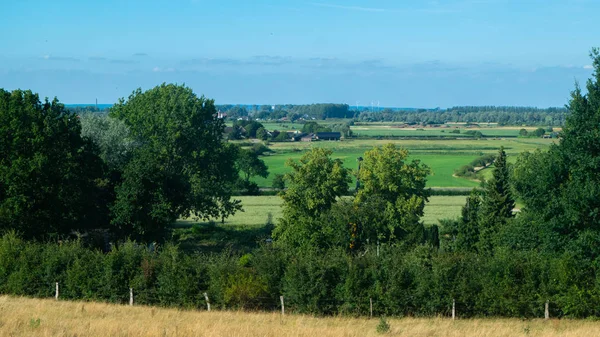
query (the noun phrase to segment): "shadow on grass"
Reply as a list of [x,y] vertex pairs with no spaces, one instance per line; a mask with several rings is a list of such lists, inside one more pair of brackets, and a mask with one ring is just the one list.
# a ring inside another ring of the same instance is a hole
[[217,253],[227,249],[237,252],[246,253],[250,251],[266,240],[271,238],[271,234],[274,227],[271,223],[259,226],[240,226],[224,224],[220,224],[213,222],[194,222],[180,221],[172,226],[173,236],[174,241],[179,244],[181,249],[188,252],[213,252]]

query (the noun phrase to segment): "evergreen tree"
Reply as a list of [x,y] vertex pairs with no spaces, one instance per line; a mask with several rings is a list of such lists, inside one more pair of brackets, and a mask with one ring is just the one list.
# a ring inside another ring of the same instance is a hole
[[484,251],[489,251],[493,244],[493,239],[499,228],[505,224],[508,219],[513,217],[512,211],[515,205],[511,190],[509,172],[506,159],[506,154],[502,146],[495,161],[495,167],[493,173],[493,177],[486,183],[481,206],[480,219],[480,248]]
[[467,251],[474,251],[479,240],[479,214],[481,203],[481,198],[479,194],[476,190],[473,190],[467,199],[465,205],[462,209],[461,214],[462,215],[457,224],[456,245],[456,250]]

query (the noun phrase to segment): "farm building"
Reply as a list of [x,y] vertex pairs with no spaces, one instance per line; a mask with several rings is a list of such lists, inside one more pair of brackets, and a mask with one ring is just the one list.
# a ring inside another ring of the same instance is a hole
[[339,132],[317,132],[315,136],[317,140],[340,140],[341,138],[341,133]]

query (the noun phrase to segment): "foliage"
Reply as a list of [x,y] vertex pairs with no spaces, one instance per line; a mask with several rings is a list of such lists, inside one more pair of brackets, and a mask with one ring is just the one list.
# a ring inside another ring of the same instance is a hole
[[597,233],[600,229],[600,174],[597,168],[600,167],[600,96],[600,50],[592,49],[591,56],[594,69],[593,77],[586,82],[587,94],[583,94],[578,84],[573,91],[568,107],[570,113],[562,132],[560,143],[551,147],[547,153],[538,151],[521,155],[513,171],[512,178],[517,194],[526,204],[522,211],[528,218],[533,219],[532,230],[539,235],[545,249],[552,251],[565,249],[567,243],[589,230]]
[[98,149],[86,138],[81,137],[81,126],[78,116],[70,112],[57,100],[40,102],[38,95],[28,91],[17,90],[10,92],[0,89],[0,226],[2,230],[15,229],[29,238],[44,238],[57,235],[62,236],[100,226],[105,216],[102,206],[95,204],[104,170],[104,166],[100,158]]
[[455,249],[459,251],[470,251],[468,252],[476,251],[477,244],[479,241],[479,221],[481,202],[481,198],[479,194],[475,189],[467,199],[466,203],[461,212],[461,217],[458,221],[457,226]]
[[163,84],[145,92],[138,88],[126,101],[122,99],[111,110],[110,116],[123,121],[129,128],[132,136],[140,146],[136,148],[124,169],[122,182],[116,187],[116,202],[111,208],[113,215],[112,222],[120,233],[147,240],[160,240],[167,225],[180,217],[193,215],[200,218],[226,217],[240,208],[237,202],[230,199],[233,185],[238,178],[234,163],[237,150],[232,146],[222,142],[223,121],[217,118],[213,101],[197,96],[188,87]]
[[513,217],[513,210],[515,203],[511,189],[508,164],[506,160],[506,154],[502,146],[494,162],[495,166],[493,173],[493,177],[485,183],[482,202],[480,208],[480,219],[479,223],[480,231],[480,239],[481,249],[488,252],[493,244],[493,239],[500,228],[506,224],[507,220]]
[[378,324],[376,328],[376,331],[381,334],[384,334],[389,332],[390,330],[390,326],[384,316],[381,316]]
[[302,132],[305,133],[330,132],[333,130],[331,128],[320,125],[315,122],[311,121],[306,123],[305,123],[302,128]]
[[273,179],[272,187],[275,189],[280,190],[286,189],[285,188],[285,182],[284,175],[278,174],[277,173]]
[[340,159],[330,159],[331,151],[320,148],[313,148],[302,156],[298,162],[289,159],[287,164],[292,168],[292,172],[286,174],[285,179],[288,183],[288,187],[281,195],[283,202],[283,217],[279,222],[273,234],[276,239],[283,244],[288,244],[294,247],[321,247],[329,241],[328,236],[330,225],[326,223],[325,217],[338,197],[347,193],[350,180],[349,171],[343,167]]
[[362,183],[353,203],[358,210],[361,240],[383,240],[387,242],[392,242],[396,240],[406,240],[411,243],[423,242],[423,226],[419,221],[429,194],[429,190],[425,189],[426,177],[430,173],[430,169],[416,160],[407,163],[408,151],[397,147],[391,143],[381,147],[377,147],[365,153],[356,178]]
[[433,124],[456,123],[498,123],[502,125],[543,125],[560,126],[564,124],[568,111],[564,108],[551,108],[543,109],[531,107],[503,106],[457,106],[445,110],[439,109],[398,110],[386,109],[376,112],[361,111],[357,121],[366,122],[379,122],[383,121],[394,122],[404,122],[410,124]]
[[249,182],[251,177],[258,176],[265,178],[269,175],[268,169],[264,162],[259,158],[257,152],[249,150],[240,149],[237,156],[236,163],[237,169],[244,174],[244,178],[245,182]]
[[286,174],[285,178],[288,183],[289,187],[282,196],[284,203],[284,208],[291,209],[295,209],[308,216],[317,216],[328,210],[338,197],[342,196],[347,192],[350,179],[348,170],[343,167],[341,160],[329,158],[333,151],[321,148],[314,148],[302,155],[298,162],[289,160],[286,164],[292,168],[292,172]]

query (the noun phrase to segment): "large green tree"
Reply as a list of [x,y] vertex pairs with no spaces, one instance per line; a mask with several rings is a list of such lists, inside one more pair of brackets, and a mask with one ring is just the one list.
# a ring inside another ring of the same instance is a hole
[[90,141],[81,137],[81,127],[78,116],[68,111],[57,99],[41,102],[38,95],[28,91],[17,90],[10,92],[0,89],[0,227],[4,230],[11,229],[17,231],[27,238],[42,238],[55,235],[61,236],[99,226],[101,217],[97,203],[97,184],[103,173],[103,166],[97,150]]
[[313,148],[302,156],[299,161],[289,160],[286,164],[293,169],[285,177],[289,187],[281,194],[283,201],[283,216],[278,223],[274,233],[275,238],[281,243],[294,247],[317,248],[332,244],[331,237],[340,231],[334,228],[337,224],[330,222],[327,218],[332,207],[336,203],[337,199],[348,192],[350,180],[349,171],[344,167],[341,160],[331,158],[332,150],[320,148]]
[[600,148],[600,49],[593,48],[590,55],[594,69],[593,75],[586,83],[587,93],[584,94],[577,83],[567,106],[569,113],[558,144],[552,146],[548,152],[538,152],[523,154],[515,166],[513,173],[513,184],[518,195],[525,203],[523,210],[529,218],[534,219],[532,224],[547,249],[553,251],[565,249],[567,243],[586,231],[599,232],[600,228]]
[[408,150],[396,147],[393,143],[382,146],[373,148],[365,153],[357,177],[361,183],[354,204],[361,211],[357,212],[360,229],[363,239],[380,240],[391,242],[402,240],[412,243],[421,243],[426,237],[423,225],[419,221],[430,192],[425,188],[427,175],[431,172],[429,168],[417,160],[408,161]]
[[138,146],[133,151],[131,160],[124,166],[122,182],[116,187],[116,200],[112,208],[112,223],[120,233],[144,240],[162,239],[166,226],[178,218],[192,216],[204,219],[226,217],[240,208],[239,202],[231,199],[232,188],[239,176],[234,164],[237,152],[236,147],[222,141],[224,126],[223,121],[217,118],[217,112],[212,100],[196,96],[189,87],[170,84],[163,84],[144,92],[140,89],[133,92],[127,100],[122,99],[111,109],[110,116],[125,122]]

